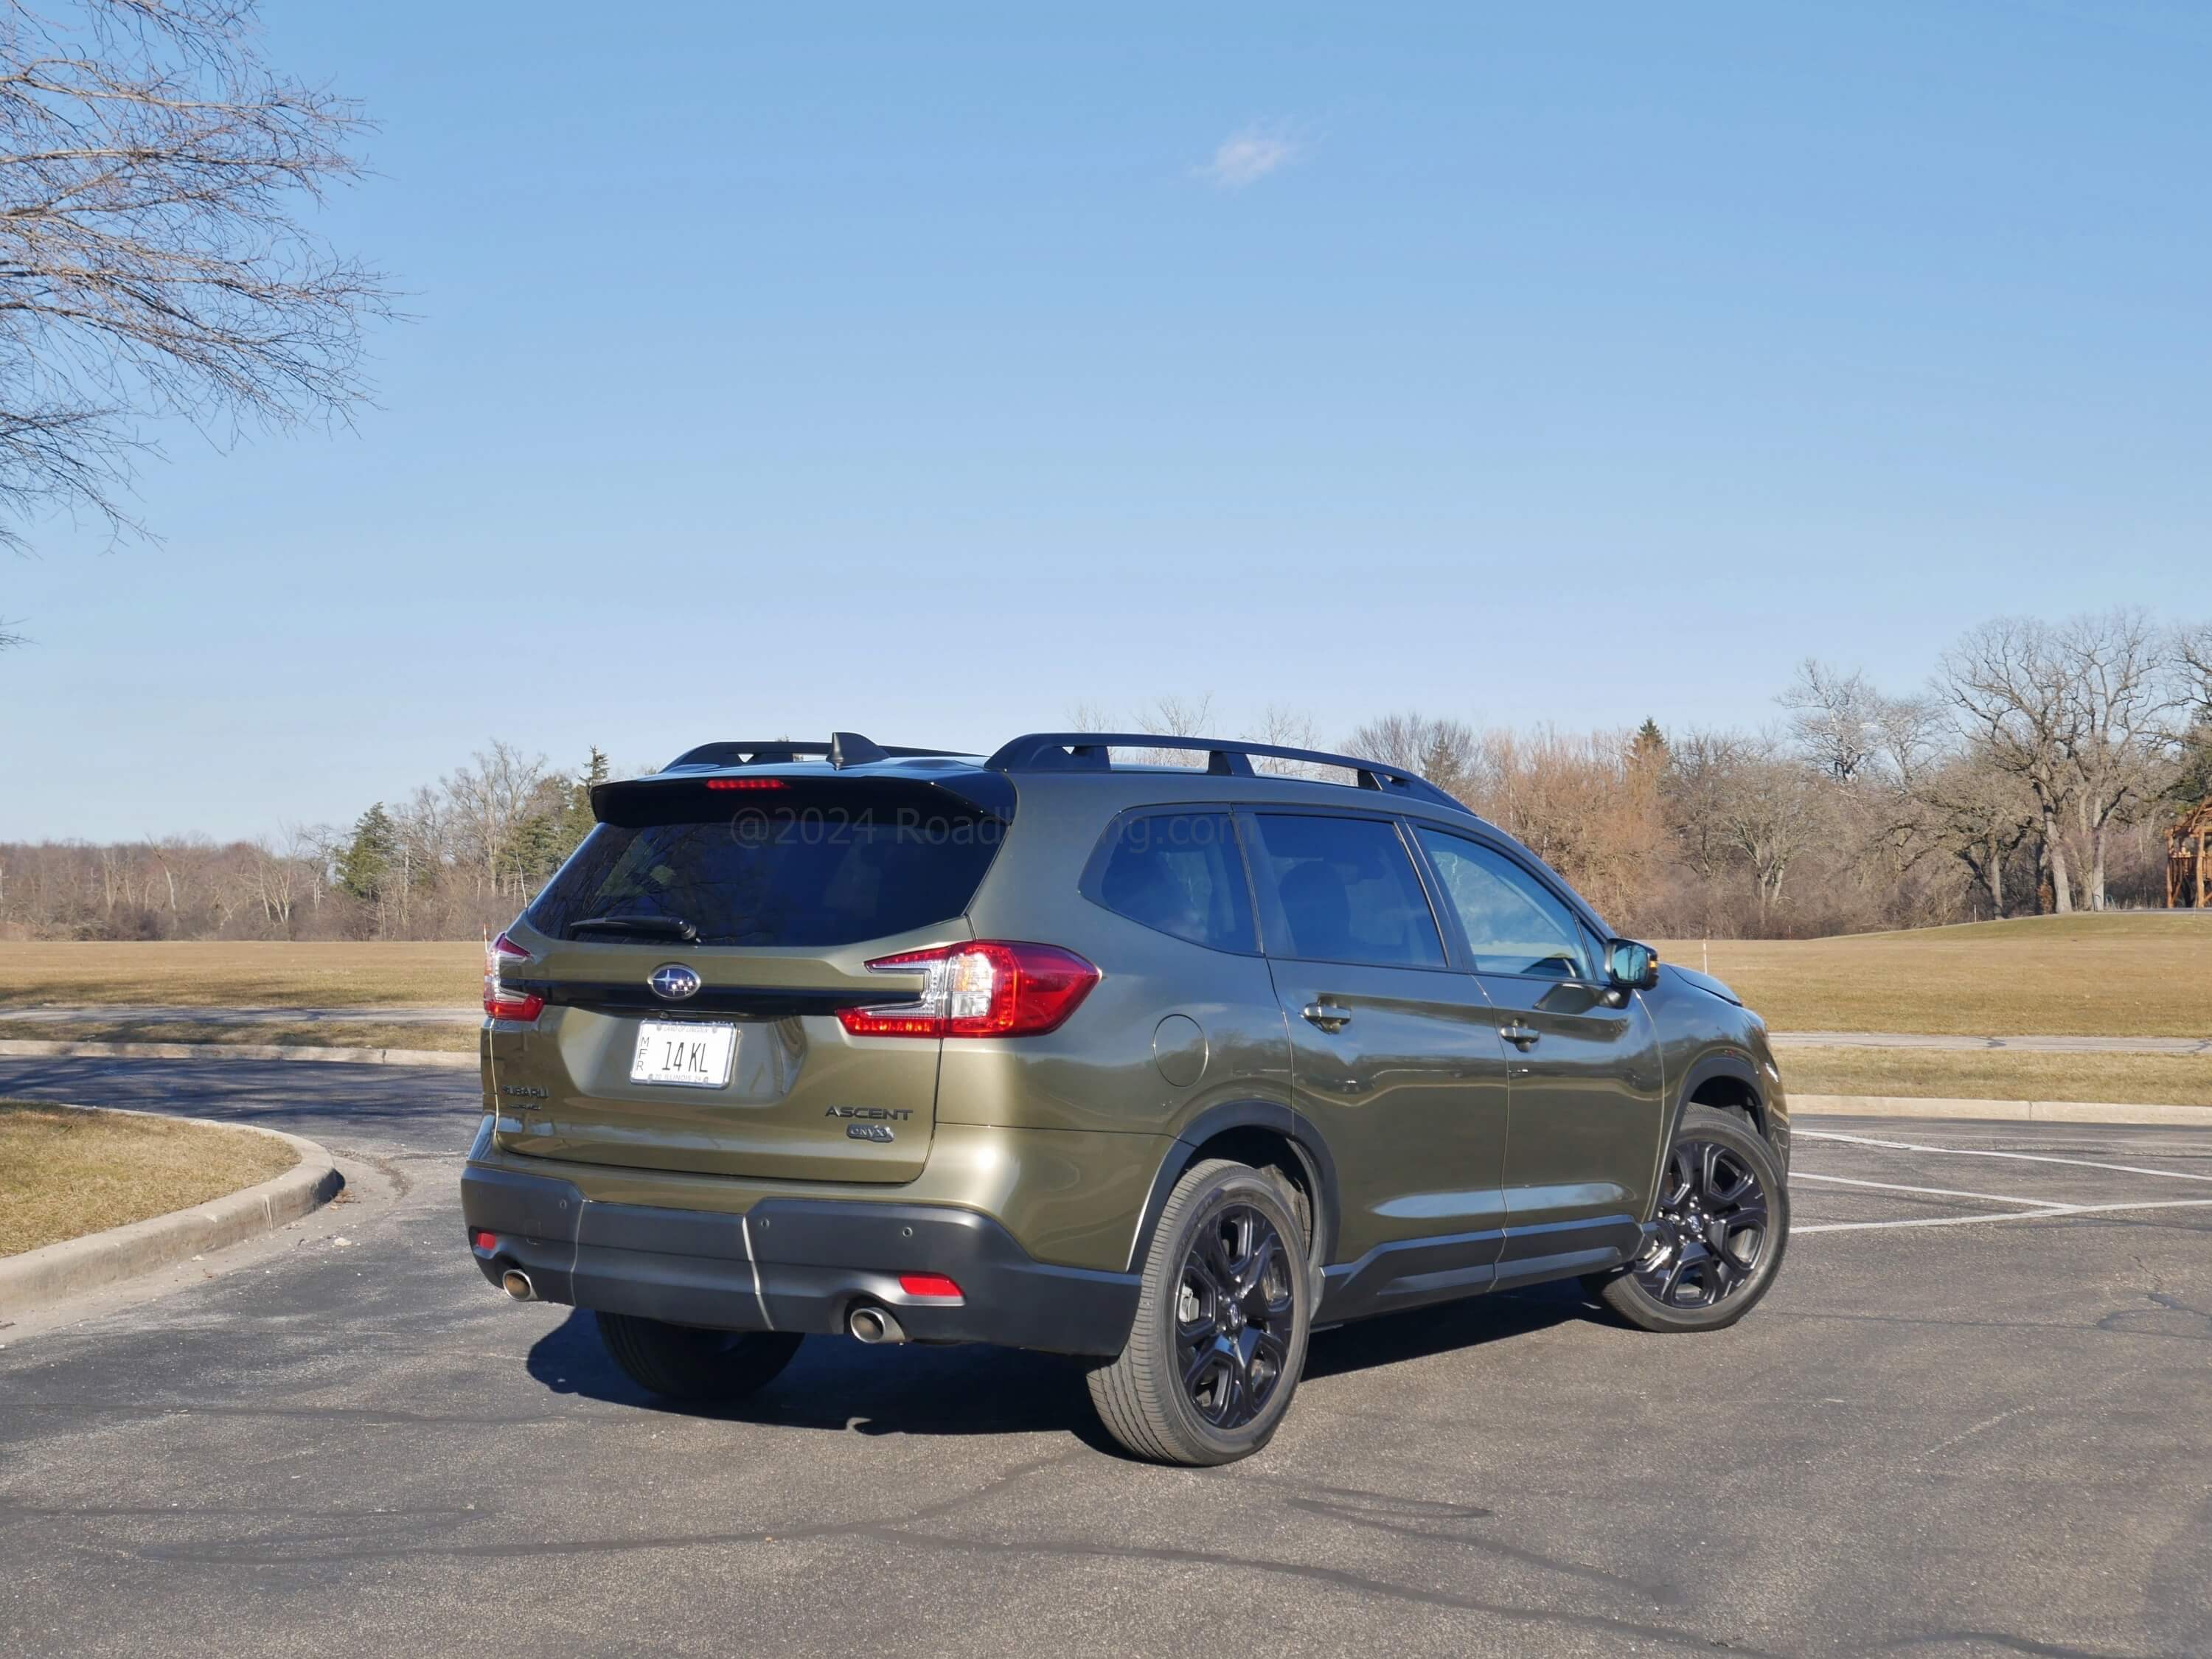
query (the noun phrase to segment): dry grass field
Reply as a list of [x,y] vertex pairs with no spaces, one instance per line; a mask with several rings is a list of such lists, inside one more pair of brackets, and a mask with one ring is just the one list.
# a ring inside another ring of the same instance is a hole
[[2134,1054],[2090,1055],[1982,1052],[1930,1052],[1791,1046],[1777,1054],[1784,1081],[1794,1097],[1817,1094],[2008,1100],[2072,1101],[2212,1107],[2212,1059],[2199,1055]]
[[[1711,941],[1711,972],[1726,981],[1778,1031],[1886,1031],[1976,1035],[2212,1036],[2212,916],[2185,912],[2112,914],[2033,919],[1800,941]],[[1696,969],[1706,947],[1698,940],[1661,941],[1662,957]]]
[[123,1113],[83,1111],[23,1102],[0,1101],[0,1257],[188,1207],[274,1177],[294,1165],[297,1158],[285,1144],[244,1131]]
[[0,942],[0,1011],[43,1004],[111,1004],[238,1007],[322,1007],[378,1006],[465,1009],[479,1003],[483,954],[479,942],[424,943],[340,942],[294,943],[227,942]]
[[211,1045],[279,1045],[312,1048],[420,1050],[477,1053],[481,1036],[477,1026],[391,1022],[259,1022],[251,1024],[215,1024],[173,1019],[130,1018],[56,1021],[7,1020],[0,1010],[0,1040],[27,1039],[46,1042],[195,1043]]

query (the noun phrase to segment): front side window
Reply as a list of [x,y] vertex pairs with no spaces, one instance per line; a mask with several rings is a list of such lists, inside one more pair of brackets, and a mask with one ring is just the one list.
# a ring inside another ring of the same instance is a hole
[[1586,933],[1565,904],[1509,857],[1485,845],[1444,832],[1422,828],[1416,832],[1466,933],[1476,972],[1592,981],[1595,977]]
[[1091,896],[1108,908],[1151,928],[1211,948],[1250,954],[1258,948],[1249,887],[1232,818],[1224,811],[1143,814],[1118,820],[1108,831],[1109,843]]
[[1339,817],[1262,813],[1256,816],[1261,880],[1273,893],[1285,938],[1267,939],[1270,953],[1299,958],[1398,967],[1442,967],[1445,962],[1441,939],[1418,875],[1394,824],[1382,821]]

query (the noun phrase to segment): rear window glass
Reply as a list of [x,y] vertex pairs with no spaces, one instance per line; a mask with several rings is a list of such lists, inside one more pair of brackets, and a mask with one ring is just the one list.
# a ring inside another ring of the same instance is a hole
[[1108,832],[1108,841],[1091,896],[1112,911],[1156,930],[1211,948],[1250,954],[1258,947],[1245,870],[1231,816],[1224,811],[1144,814],[1119,820]]
[[598,825],[526,913],[533,927],[562,939],[580,921],[603,917],[671,918],[691,923],[702,945],[832,946],[898,934],[958,916],[968,909],[1005,830],[991,817],[948,817],[825,805],[726,812],[708,821]]
[[1419,878],[1395,826],[1388,822],[1336,817],[1262,814],[1257,817],[1262,881],[1274,893],[1286,938],[1279,943],[1270,931],[1270,953],[1309,959],[1404,967],[1442,967],[1445,962],[1442,941]]

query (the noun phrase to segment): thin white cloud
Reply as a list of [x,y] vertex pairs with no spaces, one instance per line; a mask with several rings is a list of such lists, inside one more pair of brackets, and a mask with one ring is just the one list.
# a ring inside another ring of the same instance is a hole
[[1283,133],[1255,125],[1247,127],[1224,140],[1207,163],[1194,170],[1197,176],[1223,189],[1243,189],[1277,171],[1297,157],[1302,146]]

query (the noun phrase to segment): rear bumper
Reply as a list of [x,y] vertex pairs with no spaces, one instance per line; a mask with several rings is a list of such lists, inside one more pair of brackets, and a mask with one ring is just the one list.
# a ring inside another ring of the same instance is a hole
[[[800,1199],[764,1199],[743,1215],[590,1201],[566,1180],[471,1164],[462,1175],[463,1215],[477,1267],[494,1285],[508,1267],[520,1267],[547,1301],[710,1328],[841,1334],[855,1304],[890,1307],[914,1340],[977,1341],[1084,1356],[1117,1354],[1127,1340],[1138,1299],[1137,1277],[1036,1262],[1000,1224],[976,1212],[945,1205]],[[921,1272],[950,1275],[964,1292],[958,1305],[911,1297],[900,1289],[898,1274]],[[473,1247],[478,1231],[496,1236],[491,1250]]]

